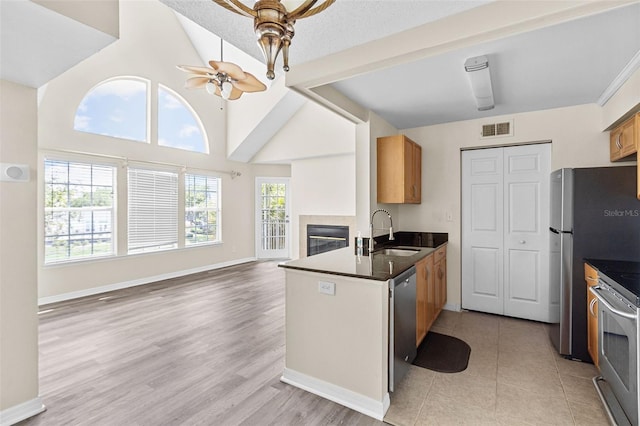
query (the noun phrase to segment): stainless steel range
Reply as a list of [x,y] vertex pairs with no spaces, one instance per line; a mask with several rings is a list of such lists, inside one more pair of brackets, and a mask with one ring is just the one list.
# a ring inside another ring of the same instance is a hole
[[594,378],[594,383],[613,423],[619,425],[638,425],[640,416],[638,399],[639,397],[640,379],[637,368],[640,363],[640,329],[638,320],[640,316],[640,262],[589,260],[589,263],[598,269],[599,281],[597,286],[591,287],[590,291],[598,298],[598,356],[601,375]]

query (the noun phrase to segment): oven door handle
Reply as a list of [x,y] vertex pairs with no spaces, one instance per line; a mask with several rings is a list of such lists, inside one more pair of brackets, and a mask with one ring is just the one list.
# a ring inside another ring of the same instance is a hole
[[589,287],[589,291],[597,298],[599,302],[606,306],[609,310],[615,314],[629,319],[637,320],[639,315],[621,311],[612,306],[604,297],[599,294],[599,290],[603,287],[597,286]]

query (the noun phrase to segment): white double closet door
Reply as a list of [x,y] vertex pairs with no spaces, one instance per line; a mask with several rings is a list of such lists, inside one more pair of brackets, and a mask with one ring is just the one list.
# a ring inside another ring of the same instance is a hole
[[462,151],[462,307],[466,309],[547,322],[551,320],[549,312],[549,196],[550,159],[551,143]]

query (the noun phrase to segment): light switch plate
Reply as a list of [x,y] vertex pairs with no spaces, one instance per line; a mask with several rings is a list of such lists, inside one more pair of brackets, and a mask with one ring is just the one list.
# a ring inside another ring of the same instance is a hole
[[335,295],[335,282],[319,281],[318,284],[318,289],[319,293],[324,294],[331,295]]

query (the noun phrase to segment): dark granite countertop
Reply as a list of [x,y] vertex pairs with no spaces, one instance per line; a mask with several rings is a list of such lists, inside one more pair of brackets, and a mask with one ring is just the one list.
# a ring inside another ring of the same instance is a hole
[[640,307],[640,262],[634,261],[607,260],[603,259],[585,259],[586,262],[598,270],[599,275],[604,277],[606,282],[619,291],[624,296],[637,306]]
[[[448,234],[442,233],[406,232],[395,233],[395,241],[389,241],[387,235],[375,237],[376,243],[375,251],[370,255],[367,251],[368,240],[365,239],[363,255],[358,256],[353,246],[331,251],[308,257],[290,261],[280,264],[280,267],[314,272],[384,281],[394,278],[411,267],[418,261],[432,253],[440,246],[447,243]],[[399,256],[383,254],[382,250],[390,247],[415,249],[416,253],[410,256]]]

